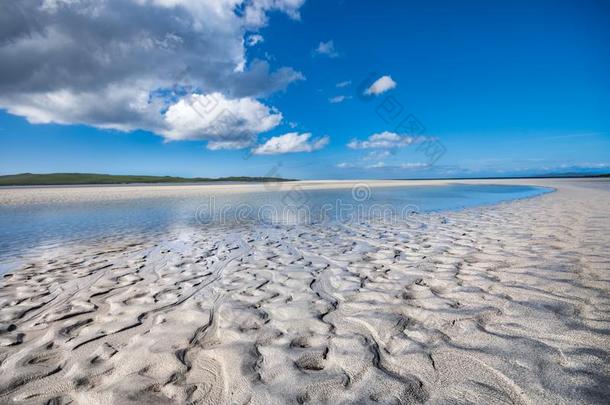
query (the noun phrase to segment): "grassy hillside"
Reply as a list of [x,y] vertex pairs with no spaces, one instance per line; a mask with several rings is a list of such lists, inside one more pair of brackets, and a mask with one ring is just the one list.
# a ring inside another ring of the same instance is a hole
[[114,175],[82,173],[57,173],[43,174],[21,173],[23,174],[8,175],[0,176],[0,186],[37,185],[72,185],[95,184],[115,184],[138,183],[184,183],[207,182],[260,182],[283,181],[292,181],[292,179],[286,179],[271,177],[248,177],[244,176],[238,177],[210,178],[189,178],[165,176]]

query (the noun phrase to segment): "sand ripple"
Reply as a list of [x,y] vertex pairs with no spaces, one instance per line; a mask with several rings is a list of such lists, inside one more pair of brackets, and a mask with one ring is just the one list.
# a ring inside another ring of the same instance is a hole
[[182,231],[152,240],[112,240],[93,246],[73,246],[48,250],[5,277],[0,287],[0,403],[104,403],[344,403],[604,403],[610,394],[610,253],[610,189],[606,182],[589,187],[577,182],[561,184],[558,192],[533,199],[458,212],[419,215],[392,227],[370,223]]

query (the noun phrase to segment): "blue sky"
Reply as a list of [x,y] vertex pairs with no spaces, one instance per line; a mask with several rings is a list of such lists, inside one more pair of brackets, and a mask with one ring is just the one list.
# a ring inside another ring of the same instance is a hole
[[[51,29],[60,19],[66,24],[69,3],[58,9],[13,9],[25,17],[11,30],[0,32],[0,58],[11,58],[12,69],[0,70],[0,172],[87,172],[189,176],[270,175],[297,178],[404,178],[526,175],[553,172],[610,172],[610,3],[604,1],[504,2],[470,1],[407,2],[403,1],[294,1],[269,9],[246,4],[228,8],[219,16],[195,9],[185,0],[183,9],[172,11],[207,24],[212,17],[221,20],[208,39],[199,29],[171,26],[157,10],[144,10],[160,20],[136,32],[145,45],[131,51],[139,61],[117,57],[107,34],[96,35],[108,22],[74,21],[66,36],[93,38],[93,44],[52,47]],[[210,94],[240,122],[220,129],[200,122],[207,119],[178,100],[190,94],[191,101]],[[149,94],[147,107],[164,120],[132,107],[142,100],[142,94]],[[362,93],[383,76],[387,85],[365,97]],[[100,50],[112,64],[84,55],[91,48]],[[28,44],[35,40],[41,43],[38,55]],[[133,40],[134,31],[113,33]],[[87,35],[89,27],[97,27],[94,35]],[[411,126],[400,125],[408,116]],[[142,40],[142,31],[153,39]]]

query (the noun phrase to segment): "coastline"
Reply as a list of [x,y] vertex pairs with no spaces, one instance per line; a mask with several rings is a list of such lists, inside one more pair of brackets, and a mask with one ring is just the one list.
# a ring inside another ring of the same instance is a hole
[[[48,251],[6,276],[0,286],[0,403],[21,403],[71,400],[81,403],[179,402],[222,403],[350,402],[427,402],[600,403],[607,397],[610,384],[609,299],[610,182],[602,179],[495,179],[490,180],[294,182],[304,189],[350,188],[364,182],[372,187],[456,184],[510,184],[548,186],[557,191],[530,198],[458,210],[419,214],[389,229],[378,224],[337,224],[330,226],[242,227],[215,234],[180,230],[159,238],[131,240],[119,237],[97,245],[66,246]],[[79,188],[56,188],[18,194],[0,189],[0,205],[85,200],[92,198],[156,198],[183,193],[265,191],[264,184],[237,188],[223,185],[120,187],[123,197],[112,186]]]
[[146,198],[170,198],[180,196],[208,196],[214,193],[228,193],[273,192],[295,189],[308,191],[351,188],[358,185],[365,185],[372,188],[379,187],[438,186],[453,184],[492,185],[515,185],[546,186],[554,184],[568,184],[581,181],[590,181],[604,183],[608,179],[588,178],[586,179],[495,179],[453,180],[331,180],[297,181],[274,183],[240,184],[208,184],[170,185],[166,184],[158,185],[101,185],[73,186],[51,186],[37,187],[29,186],[21,188],[0,188],[0,205],[39,204],[50,203],[128,200]]

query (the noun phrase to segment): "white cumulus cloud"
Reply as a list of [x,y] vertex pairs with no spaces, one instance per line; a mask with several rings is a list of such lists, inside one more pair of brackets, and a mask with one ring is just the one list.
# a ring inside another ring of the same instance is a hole
[[[281,114],[257,100],[276,91],[284,89],[292,82],[304,79],[302,74],[289,67],[271,68],[268,62],[246,59],[246,46],[262,42],[262,36],[255,33],[269,23],[269,14],[279,11],[294,19],[300,18],[299,10],[305,0],[207,0],[7,0],[0,2],[0,107],[33,123],[81,124],[124,131],[147,130],[170,139],[198,139],[210,141],[209,148],[242,145],[260,132],[275,127],[281,120]],[[237,118],[237,122],[213,126],[208,116],[202,118],[189,106],[190,102],[213,94],[218,96],[221,104]]]
[[168,109],[164,116],[167,129],[163,131],[163,135],[170,140],[208,140],[213,142],[207,146],[213,149],[228,148],[232,145],[244,147],[253,141],[257,134],[267,131],[277,126],[282,121],[282,114],[252,98],[229,99],[220,93],[211,93],[209,94],[193,94],[183,98]]
[[335,58],[339,56],[339,54],[336,50],[334,45],[334,41],[331,40],[326,42],[321,42],[315,50],[315,53],[327,56],[331,58]]
[[311,133],[301,133],[293,132],[271,138],[264,143],[252,150],[255,155],[263,155],[278,154],[302,152],[312,152],[323,148],[329,143],[329,137],[325,136],[315,139],[311,139]]
[[396,87],[397,83],[390,77],[392,76],[385,75],[376,80],[370,87],[365,90],[364,95],[378,95],[390,90]]

